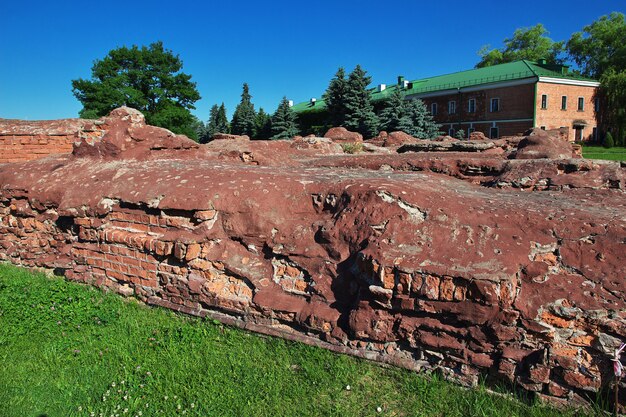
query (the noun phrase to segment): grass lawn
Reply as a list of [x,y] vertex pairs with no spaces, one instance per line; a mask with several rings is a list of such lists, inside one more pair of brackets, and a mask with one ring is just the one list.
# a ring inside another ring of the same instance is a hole
[[428,378],[405,370],[384,368],[369,362],[276,338],[261,337],[211,321],[183,316],[163,309],[151,308],[100,290],[31,272],[0,263],[0,417],[135,416],[446,416],[560,416],[589,415],[572,411],[563,413],[537,405],[529,406],[513,399],[488,394],[484,387],[465,390],[434,377]]
[[626,161],[626,147],[621,147],[605,148],[601,146],[595,145],[583,145],[582,149],[583,157],[591,159],[598,159],[618,161]]

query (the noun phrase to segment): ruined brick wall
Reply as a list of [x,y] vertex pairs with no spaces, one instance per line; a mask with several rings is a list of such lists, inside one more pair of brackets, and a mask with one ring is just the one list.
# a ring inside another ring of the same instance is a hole
[[92,137],[97,138],[101,136],[99,127],[94,121],[74,119],[43,121],[28,121],[5,119],[0,119],[0,163],[20,162],[37,159],[50,155],[71,153],[75,141],[81,137]]
[[[0,259],[21,265],[55,269],[70,279],[106,287],[124,295],[191,314],[208,316],[252,330],[320,345],[330,349],[416,369],[435,369],[456,380],[473,385],[481,375],[511,384],[555,401],[581,401],[611,383],[611,352],[626,336],[626,266],[623,262],[626,176],[619,164],[574,160],[510,160],[437,154],[425,160],[418,155],[384,153],[358,156],[324,155],[295,148],[287,141],[215,141],[203,147],[165,130],[143,125],[138,115],[121,113],[122,121],[108,121],[108,132],[101,142],[80,141],[73,154],[0,167]],[[439,172],[465,171],[464,180],[425,171],[435,161]]]

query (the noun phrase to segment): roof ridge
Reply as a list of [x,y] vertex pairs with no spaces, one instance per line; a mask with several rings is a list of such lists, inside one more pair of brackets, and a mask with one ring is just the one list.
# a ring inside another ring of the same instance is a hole
[[418,81],[427,80],[432,78],[448,76],[458,74],[474,71],[481,70],[494,67],[494,66],[505,65],[516,63],[520,61],[526,61],[524,60],[515,60],[517,61],[513,61],[494,65],[486,67],[474,68],[442,74],[426,77],[420,79],[410,80],[413,81]]

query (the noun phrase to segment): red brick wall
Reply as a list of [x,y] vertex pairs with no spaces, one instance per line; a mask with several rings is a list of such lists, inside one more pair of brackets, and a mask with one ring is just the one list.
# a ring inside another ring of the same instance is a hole
[[[597,126],[594,108],[594,96],[596,89],[595,87],[578,86],[540,82],[537,84],[536,113],[536,127],[545,126],[546,129],[555,129],[561,127],[567,127],[570,129],[569,140],[574,142],[575,136],[574,121],[584,121],[586,125],[582,132],[582,140],[587,141],[592,139],[593,128]],[[567,96],[567,110],[561,110],[561,100],[562,96]],[[584,97],[584,110],[578,111],[578,97]],[[542,110],[542,95],[547,95],[547,108]]]
[[[480,131],[489,137],[491,126],[499,128],[498,136],[511,136],[522,133],[533,126],[534,84],[524,84],[522,85],[460,93],[441,96],[424,98],[423,100],[430,111],[432,103],[438,103],[438,114],[434,116],[436,121],[442,124],[441,130],[447,133],[451,125],[457,130],[463,129],[467,135],[469,128],[473,127],[476,131]],[[500,98],[500,109],[496,112],[491,112],[490,105],[492,98]],[[451,100],[456,100],[456,113],[448,114],[449,104]],[[470,113],[468,110],[470,98],[475,100],[475,111]],[[519,119],[527,119],[520,122]]]
[[77,119],[71,119],[48,121],[28,121],[0,119],[0,163],[20,162],[37,159],[54,154],[72,153],[74,141],[81,136],[86,136],[98,138],[101,132],[97,125],[92,121]]

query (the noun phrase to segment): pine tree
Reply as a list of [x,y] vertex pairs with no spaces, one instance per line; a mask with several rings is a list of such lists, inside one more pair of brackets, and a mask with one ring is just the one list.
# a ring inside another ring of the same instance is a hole
[[232,118],[231,127],[232,133],[238,135],[247,135],[250,137],[254,136],[255,123],[256,115],[253,104],[251,102],[252,97],[249,92],[249,88],[247,83],[244,83],[240,102],[236,108]]
[[374,137],[378,132],[378,120],[371,102],[371,95],[367,88],[371,81],[371,77],[367,76],[365,71],[358,64],[353,71],[349,74],[347,82],[347,89],[345,95],[345,104],[346,112],[344,125],[347,129],[357,131],[367,137]]
[[396,89],[388,99],[386,106],[381,112],[379,117],[381,130],[385,130],[389,132],[396,131],[402,131],[412,136],[420,138],[432,138],[438,135],[440,125],[436,124],[424,103],[420,100],[405,100],[400,90]]
[[426,139],[433,138],[439,135],[440,125],[434,122],[432,115],[427,108],[423,101],[419,99],[405,100],[405,105],[407,109],[407,117],[411,120],[413,128],[404,131],[414,137]]
[[292,110],[286,97],[283,97],[275,113],[272,115],[271,128],[273,134],[272,139],[288,139],[296,136],[299,132],[296,122],[296,115]]
[[271,127],[271,116],[265,112],[263,108],[260,108],[256,116],[255,123],[255,133],[254,138],[259,139],[269,139],[272,134]]
[[230,128],[228,120],[224,103],[222,103],[218,110],[216,118],[215,133],[230,133]]
[[329,124],[332,126],[343,126],[345,122],[346,111],[345,100],[347,85],[347,81],[345,78],[345,71],[343,67],[339,67],[334,77],[331,81],[326,91],[323,96],[328,113],[329,119]]
[[380,130],[384,130],[388,132],[403,130],[401,127],[406,128],[407,122],[410,126],[410,119],[405,117],[406,111],[405,100],[399,88],[396,88],[393,92],[391,96],[387,99],[385,108],[381,112],[379,116],[380,124]]
[[218,106],[216,104],[211,107],[209,119],[206,124],[205,128],[200,136],[200,143],[206,143],[210,141],[216,132],[216,128],[217,114],[219,110]]

